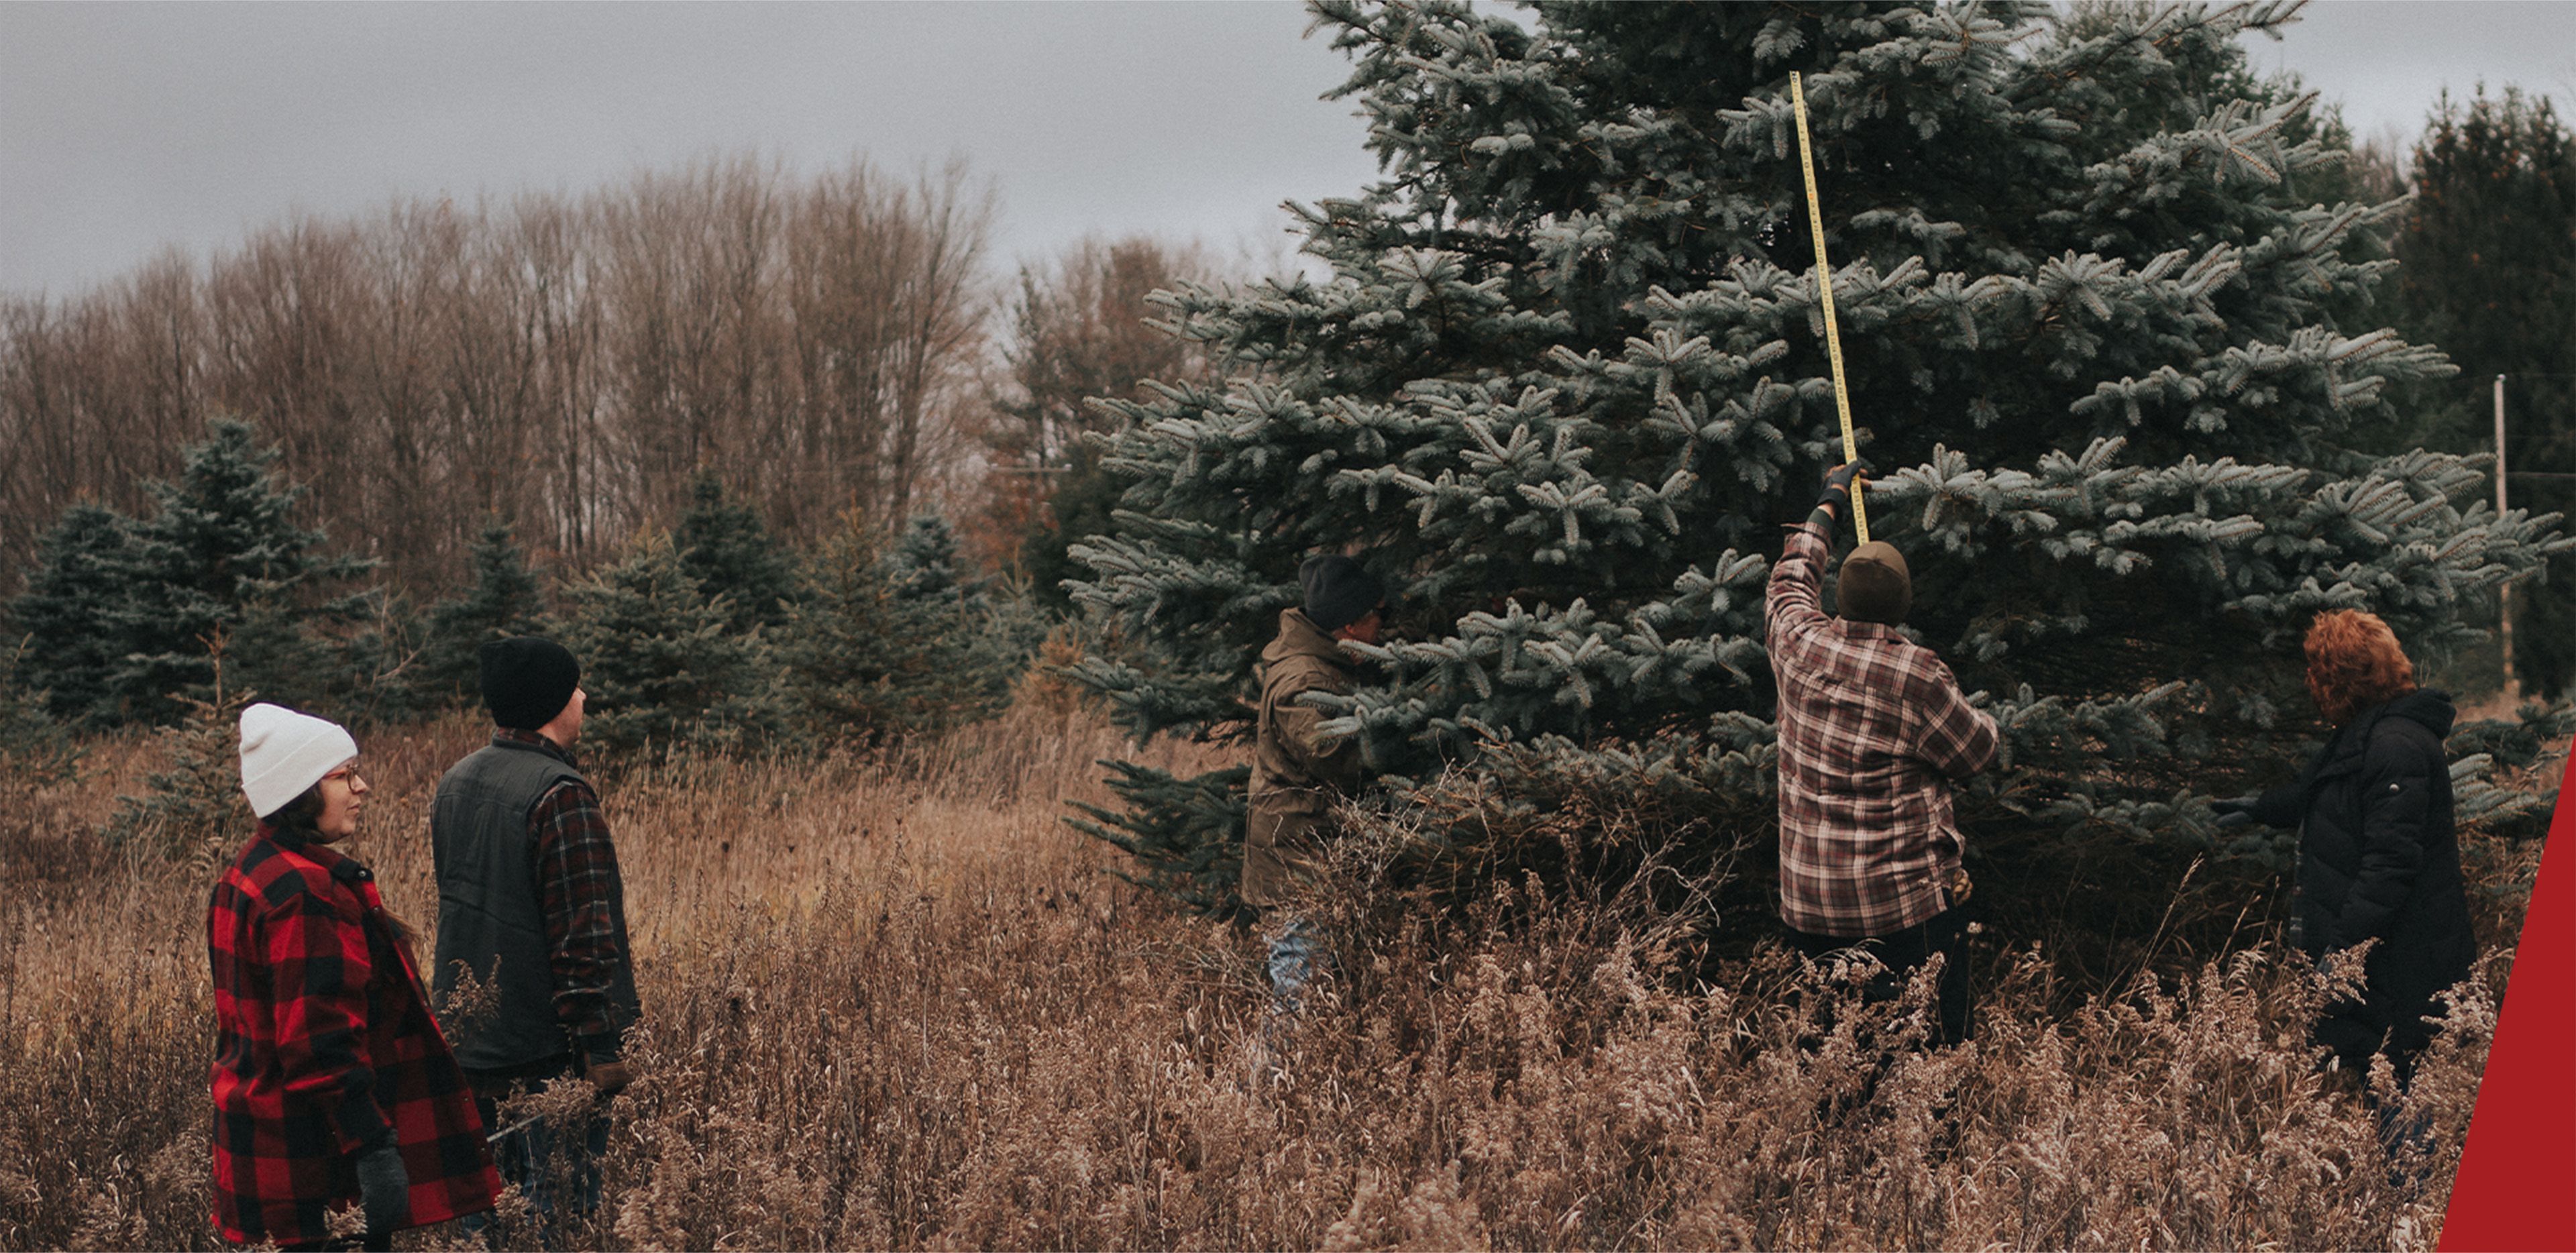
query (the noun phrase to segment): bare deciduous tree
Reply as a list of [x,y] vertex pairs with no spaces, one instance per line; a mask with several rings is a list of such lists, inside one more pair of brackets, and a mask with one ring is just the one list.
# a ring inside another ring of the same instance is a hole
[[957,164],[904,179],[860,161],[808,178],[752,156],[714,156],[584,195],[528,194],[500,205],[405,199],[364,220],[289,219],[200,266],[175,251],[85,295],[0,302],[0,595],[10,591],[38,536],[72,500],[87,497],[133,509],[139,479],[171,473],[175,452],[214,413],[240,413],[285,450],[284,471],[317,487],[306,507],[339,542],[385,559],[390,577],[419,589],[451,581],[473,528],[490,512],[516,520],[539,547],[578,564],[678,506],[702,466],[748,486],[772,525],[791,535],[811,532],[850,507],[888,522],[952,488],[985,351],[992,194]]
[[[1199,347],[1162,329],[1149,299],[1154,292],[1215,277],[1203,250],[1139,236],[1112,240],[1086,238],[1046,264],[1022,266],[1008,312],[1009,337],[1000,353],[1003,377],[995,381],[975,431],[989,471],[968,539],[980,558],[995,565],[1019,561],[1021,545],[1032,535],[1060,528],[1064,519],[1051,516],[1058,489],[1092,471],[1079,443],[1084,432],[1102,429],[1106,419],[1087,402],[1094,398],[1137,398],[1149,381],[1175,381],[1209,368]],[[1097,495],[1096,485],[1080,481],[1071,487],[1076,495]]]

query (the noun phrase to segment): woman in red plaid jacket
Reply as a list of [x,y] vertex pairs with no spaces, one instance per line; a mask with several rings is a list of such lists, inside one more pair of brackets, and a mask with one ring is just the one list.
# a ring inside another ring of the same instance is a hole
[[367,787],[354,769],[357,746],[342,727],[276,706],[259,703],[240,718],[243,791],[262,824],[211,893],[209,939],[217,1025],[217,1056],[212,1070],[214,1221],[228,1241],[320,1248],[348,1239],[349,1217],[334,1232],[333,1213],[347,1209],[363,1222],[364,1248],[388,1248],[391,1232],[489,1209],[500,1186],[470,1090],[434,1020],[408,950],[406,929],[385,910],[371,871],[330,846],[353,835]]

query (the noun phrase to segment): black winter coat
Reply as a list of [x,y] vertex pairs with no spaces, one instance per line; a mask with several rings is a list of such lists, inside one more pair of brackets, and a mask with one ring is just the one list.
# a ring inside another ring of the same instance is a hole
[[2376,938],[2379,942],[2366,962],[2363,1000],[2332,1005],[2315,1028],[2318,1041],[2333,1048],[2346,1067],[2363,1067],[2384,1044],[2403,1077],[2432,1032],[2422,1017],[2437,1012],[2432,997],[2468,975],[2475,953],[2454,826],[2452,789],[2443,741],[2454,721],[2454,708],[2447,693],[2421,689],[2360,713],[2339,729],[2294,783],[2264,793],[2253,816],[2271,825],[2301,829],[2298,878],[2303,948],[2315,957]]

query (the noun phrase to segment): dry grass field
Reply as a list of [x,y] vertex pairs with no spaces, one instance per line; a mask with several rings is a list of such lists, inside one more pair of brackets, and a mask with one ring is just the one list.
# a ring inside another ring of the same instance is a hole
[[[2051,1015],[2048,964],[2023,949],[1982,972],[1979,1037],[1971,1047],[1901,1060],[1874,1084],[1870,1033],[1906,1027],[1789,992],[1804,976],[1779,959],[1738,965],[1719,980],[1681,980],[1657,945],[1586,911],[1505,900],[1446,919],[1378,907],[1345,933],[1341,976],[1263,1061],[1264,991],[1252,937],[1184,914],[1104,873],[1116,854],[1060,824],[1066,799],[1104,800],[1093,761],[1124,746],[1091,720],[1020,713],[890,759],[676,763],[610,786],[647,1009],[636,1086],[616,1103],[605,1207],[579,1243],[630,1248],[904,1247],[1083,1248],[1656,1247],[2431,1248],[2483,1061],[2504,959],[2494,956],[2416,1086],[2432,1134],[2422,1160],[2386,1161],[2357,1093],[2313,1072],[2299,1039],[2314,980],[2261,949]],[[79,789],[44,793],[0,880],[0,1248],[194,1248],[208,1246],[206,868],[121,855],[84,832],[152,765],[147,746],[108,743]],[[479,737],[461,717],[367,742],[374,799],[358,844],[396,912],[424,923],[434,914],[424,816],[437,773]],[[2489,881],[2526,877],[2535,849],[2478,849]],[[460,1247],[452,1227],[407,1233],[397,1247]],[[1210,751],[1179,745],[1149,755],[1196,767]]]

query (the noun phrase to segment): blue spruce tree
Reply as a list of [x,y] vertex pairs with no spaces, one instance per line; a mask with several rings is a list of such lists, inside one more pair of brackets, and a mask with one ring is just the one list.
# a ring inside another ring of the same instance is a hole
[[[1234,371],[1224,386],[1177,383],[1122,413],[1102,460],[1130,482],[1111,530],[1078,547],[1075,593],[1130,645],[1078,668],[1136,733],[1248,734],[1252,663],[1310,554],[1359,549],[1402,598],[1363,691],[1331,709],[1405,805],[1462,764],[1545,793],[1544,775],[1601,777],[1698,804],[1714,842],[1768,848],[1772,690],[1759,638],[1768,563],[1841,451],[1797,160],[1788,78],[1805,75],[1854,415],[1871,464],[1874,532],[1907,552],[1918,585],[1912,624],[2005,725],[2010,769],[1967,807],[1975,847],[2205,848],[2215,840],[2205,799],[2314,736],[2295,644],[2317,610],[2369,607],[2434,657],[2468,639],[2462,604],[2568,546],[2548,516],[2494,516],[2473,457],[2363,454],[2345,441],[2399,383],[2451,370],[2437,351],[2335,316],[2390,280],[2375,240],[2395,206],[2319,200],[2342,153],[2321,139],[2311,99],[2255,78],[2236,37],[2280,25],[2293,7],[1539,3],[1529,28],[1441,0],[1378,5],[1322,0],[1314,10],[1355,70],[1337,94],[1358,102],[1384,177],[1352,197],[1293,207],[1325,277],[1167,294],[1170,322]],[[1189,780],[1121,766],[1127,808],[1093,829],[1139,855],[1138,876],[1212,909],[1227,906],[1240,772]],[[2261,860],[2277,850],[2250,837],[2223,850]]]
[[223,648],[227,686],[286,703],[314,703],[354,685],[347,643],[332,630],[358,618],[368,593],[334,591],[374,568],[372,559],[326,554],[324,533],[297,525],[294,514],[306,488],[286,481],[273,468],[280,455],[242,421],[218,417],[207,424],[207,439],[184,447],[178,478],[144,484],[156,508],[131,520],[93,503],[74,505],[45,538],[27,590],[11,604],[16,618],[45,642],[19,662],[21,680],[48,691],[53,714],[103,727],[131,720],[171,722],[213,691],[216,646]]
[[86,501],[70,506],[42,538],[24,591],[10,603],[15,627],[25,635],[26,647],[12,649],[14,678],[27,689],[39,693],[51,719],[107,725],[117,720],[110,686],[126,651],[107,627],[135,592],[139,581],[130,520],[98,503]]
[[413,664],[418,672],[417,689],[440,703],[472,699],[479,690],[479,648],[487,641],[511,636],[544,633],[545,608],[540,583],[510,524],[495,514],[486,518],[468,553],[473,582],[460,596],[434,604],[428,616],[425,642]]
[[692,484],[691,505],[681,516],[672,538],[684,569],[707,597],[726,599],[728,624],[737,631],[783,626],[801,589],[795,556],[773,536],[752,507],[729,499],[720,478],[711,471],[701,471]]

